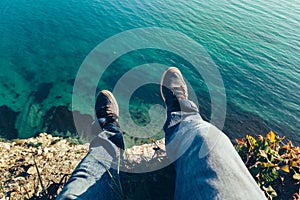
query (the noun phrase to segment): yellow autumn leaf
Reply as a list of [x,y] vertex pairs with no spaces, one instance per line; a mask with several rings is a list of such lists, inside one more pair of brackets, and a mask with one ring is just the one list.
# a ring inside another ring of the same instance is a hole
[[298,165],[297,161],[291,161],[291,166],[294,167],[298,167],[299,163]]
[[275,133],[272,131],[270,131],[266,136],[266,138],[270,140],[272,142],[274,142],[276,137]]
[[281,167],[281,171],[282,170],[288,173],[290,172],[289,165],[284,165],[286,166]]
[[254,147],[257,143],[257,142],[254,137],[250,136],[251,135],[246,135],[246,138],[251,148],[253,148],[253,145]]
[[271,163],[264,162],[262,163],[261,163],[264,168],[272,167],[276,166],[275,165]]

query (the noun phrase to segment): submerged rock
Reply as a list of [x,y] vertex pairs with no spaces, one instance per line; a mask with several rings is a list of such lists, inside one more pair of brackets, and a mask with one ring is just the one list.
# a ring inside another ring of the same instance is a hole
[[16,119],[19,113],[12,110],[12,109],[5,105],[1,106],[0,107],[0,136],[4,138],[10,139],[17,138],[17,130],[15,126]]

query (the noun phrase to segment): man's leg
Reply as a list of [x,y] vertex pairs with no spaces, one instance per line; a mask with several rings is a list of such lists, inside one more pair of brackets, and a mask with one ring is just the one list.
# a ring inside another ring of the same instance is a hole
[[118,118],[119,112],[117,103],[112,94],[108,91],[105,90],[100,92],[97,98],[95,109],[96,109],[97,120],[92,127],[94,133],[99,133],[90,144],[90,148],[86,157],[81,161],[72,174],[72,175],[57,198],[58,199],[113,199],[120,195],[120,190],[117,173],[115,169],[117,169],[117,160],[119,158],[119,148],[124,150],[124,144],[121,131],[120,130],[118,122]]
[[167,120],[164,127],[167,147],[167,154],[174,162],[176,174],[175,199],[265,199],[264,195],[249,172],[228,138],[224,133],[211,124],[202,119],[195,104],[188,100],[187,88],[180,71],[176,68],[169,68],[163,75],[161,85],[161,93],[167,108]]

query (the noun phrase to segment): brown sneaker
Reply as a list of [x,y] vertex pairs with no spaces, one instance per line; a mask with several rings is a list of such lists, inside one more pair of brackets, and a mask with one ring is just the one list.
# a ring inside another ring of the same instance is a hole
[[[118,147],[124,150],[124,143],[123,139],[122,132],[120,129],[119,122],[118,123],[119,115],[119,109],[118,104],[115,98],[111,92],[107,90],[102,90],[98,95],[96,101],[95,108],[97,119],[94,124],[92,126],[92,132],[93,132],[97,134],[102,130],[98,130],[99,126],[96,126],[96,121],[100,124],[100,127],[104,130],[111,132],[112,132],[108,138],[108,139]],[[107,136],[109,135],[107,132]]]
[[180,106],[178,100],[186,100],[188,99],[188,95],[187,86],[181,73],[179,69],[175,67],[170,67],[163,73],[161,81],[160,88],[161,95],[166,105],[168,113],[169,112],[176,111],[180,111]]
[[103,118],[105,119],[105,124],[100,124],[102,128],[106,123],[117,122],[118,124],[119,113],[119,109],[118,104],[115,98],[111,92],[107,90],[102,90],[98,95],[96,101],[95,107],[96,115],[98,119]]

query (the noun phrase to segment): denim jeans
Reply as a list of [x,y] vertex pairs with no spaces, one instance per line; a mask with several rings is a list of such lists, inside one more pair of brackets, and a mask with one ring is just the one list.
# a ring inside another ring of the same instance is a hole
[[101,132],[94,138],[90,144],[89,151],[88,153],[82,160],[78,165],[65,185],[63,189],[59,195],[56,199],[66,200],[77,199],[87,200],[108,199],[120,199],[119,195],[121,194],[120,189],[120,183],[119,176],[116,169],[117,169],[118,158],[120,158],[120,153],[119,148],[124,148],[122,134],[118,126],[112,125],[114,126],[109,127]]
[[266,198],[249,172],[227,136],[221,131],[211,124],[203,120],[199,114],[198,110],[194,103],[188,100],[180,101],[181,112],[168,112],[167,120],[164,126],[166,145],[168,157],[175,160],[174,164],[176,172],[175,195],[175,199],[181,200],[182,199],[208,199],[226,199],[230,200],[235,199],[253,199],[257,200]]
[[[266,198],[247,169],[227,136],[221,131],[211,124],[203,120],[199,114],[198,110],[194,103],[188,100],[180,100],[181,111],[167,113],[167,119],[164,126],[167,154],[170,159],[174,160],[174,164],[176,172],[175,195],[175,199],[189,199],[193,200],[197,199],[226,199],[230,200],[237,199],[253,199],[257,200]],[[71,177],[64,187],[57,199],[113,199],[118,191],[118,187],[108,173],[106,169],[110,169],[111,176],[117,177],[115,167],[118,149],[111,138],[121,138],[114,135],[120,135],[120,131],[103,131],[91,142],[90,149],[87,155],[76,168]]]

